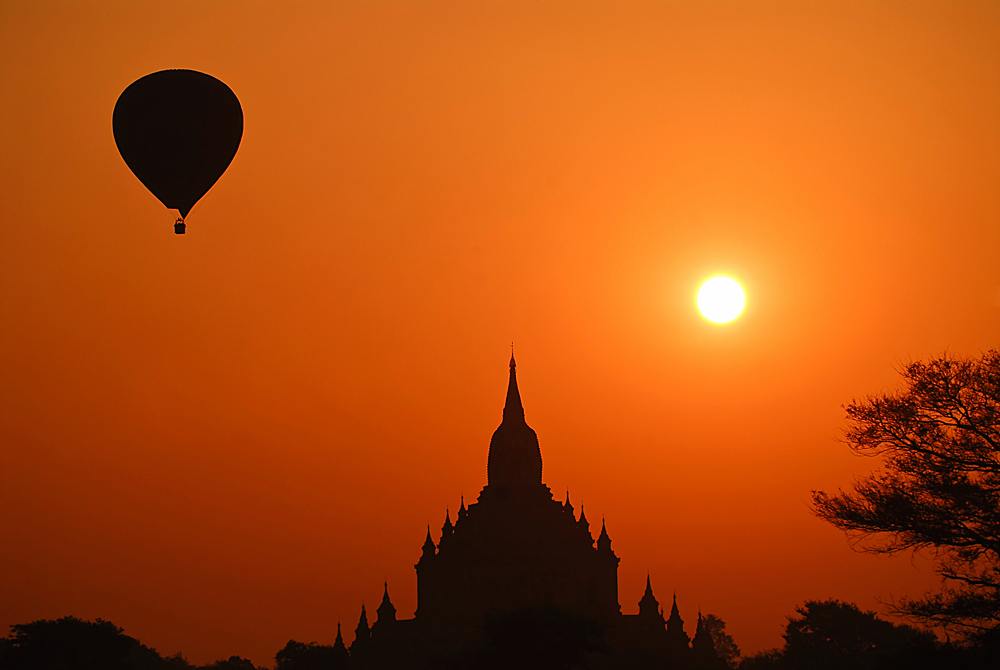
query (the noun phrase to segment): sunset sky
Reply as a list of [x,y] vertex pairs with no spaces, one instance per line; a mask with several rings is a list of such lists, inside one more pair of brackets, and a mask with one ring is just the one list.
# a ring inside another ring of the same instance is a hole
[[[921,594],[939,583],[928,560],[856,554],[842,533],[810,514],[810,490],[844,487],[876,466],[838,442],[845,425],[843,403],[895,387],[901,363],[943,353],[973,356],[998,345],[1000,330],[1000,6],[993,2],[430,1],[278,2],[80,2],[7,0],[0,7],[0,635],[12,624],[67,615],[109,619],[157,650],[203,663],[236,653],[266,665],[289,639],[331,643],[340,620],[350,644],[361,604],[377,605],[385,578],[401,617],[416,607],[415,564],[425,532],[484,486],[489,438],[501,419],[512,340],[527,421],[539,434],[546,485],[585,507],[593,529],[604,516],[618,556],[621,610],[635,613],[648,571],[661,604],[675,591],[690,634],[700,610],[720,617],[745,653],[779,645],[786,616],[807,599],[838,598],[884,612],[878,600]],[[245,116],[244,138],[231,167],[189,216],[186,236],[173,235],[173,217],[129,171],[115,146],[110,120],[118,94],[143,74],[186,67],[219,77],[239,96]],[[716,274],[734,277],[747,292],[744,314],[727,325],[709,323],[696,309],[697,288]]]

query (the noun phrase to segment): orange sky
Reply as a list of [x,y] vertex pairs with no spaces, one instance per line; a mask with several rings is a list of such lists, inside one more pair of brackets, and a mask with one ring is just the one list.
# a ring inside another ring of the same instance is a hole
[[[809,490],[843,487],[875,466],[837,443],[850,399],[894,387],[898,364],[944,351],[968,356],[998,345],[1000,293],[1000,10],[995,3],[745,2],[44,2],[0,4],[0,504],[5,512],[0,557],[0,626],[69,614],[109,619],[165,654],[181,651],[198,663],[238,653],[263,665],[290,638],[332,643],[338,619],[353,631],[361,602],[376,603],[384,577],[402,617],[415,608],[415,563],[426,528],[483,486],[489,437],[500,421],[512,339],[528,423],[539,433],[546,484],[584,504],[593,525],[604,515],[619,557],[622,611],[635,613],[647,570],[662,603],[674,589],[691,633],[698,608],[719,615],[745,651],[778,645],[785,616],[806,599],[836,597],[867,606],[937,584],[927,562],[853,554],[842,534],[809,514]],[[111,136],[111,113],[119,92],[143,74],[177,66],[211,73],[237,92],[245,113],[244,141],[230,169],[190,216],[187,236],[173,235],[171,214],[128,172]],[[705,322],[693,305],[700,282],[727,273],[748,291],[745,315],[724,328]]]

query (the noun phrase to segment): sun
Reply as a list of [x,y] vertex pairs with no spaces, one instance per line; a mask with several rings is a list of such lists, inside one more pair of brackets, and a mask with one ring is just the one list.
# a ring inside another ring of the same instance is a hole
[[700,311],[709,320],[718,323],[724,323],[734,320],[742,311],[745,304],[745,295],[739,284],[731,278],[720,276],[707,280],[698,292],[697,303]]

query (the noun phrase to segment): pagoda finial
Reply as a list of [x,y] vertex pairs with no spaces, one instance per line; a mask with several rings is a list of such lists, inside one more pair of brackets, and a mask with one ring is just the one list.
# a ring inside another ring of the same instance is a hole
[[542,460],[536,433],[526,423],[516,375],[516,363],[512,353],[509,370],[509,380],[502,421],[491,439],[487,467],[487,475],[488,485],[498,488],[515,488],[539,486],[542,482]]
[[607,530],[605,521],[602,517],[602,524],[601,531],[597,540],[597,548],[601,551],[611,551],[611,540]]
[[691,647],[697,656],[701,657],[702,661],[710,660],[712,665],[717,664],[718,655],[712,637],[705,624],[705,620],[702,616],[699,605],[698,618],[694,637],[691,641]]
[[518,388],[516,374],[516,363],[512,351],[509,367],[509,381],[503,416],[503,422],[514,421],[524,422],[524,411]]
[[586,537],[592,544],[594,540],[591,533],[588,519],[586,517],[583,504],[581,504],[581,511],[580,516],[578,521],[578,525],[585,534]]
[[422,554],[421,561],[425,558],[434,556],[437,548],[432,538],[429,524],[428,526],[425,541],[422,547]]
[[376,625],[380,624],[384,625],[388,622],[396,620],[396,609],[392,604],[388,592],[387,579],[384,584],[384,592],[381,604],[377,610],[377,616]]
[[690,639],[683,629],[684,623],[679,613],[679,609],[677,605],[676,592],[674,592],[670,616],[667,621],[667,643],[670,648],[678,651],[689,647]]
[[442,530],[442,539],[447,536],[452,534],[454,531],[454,526],[450,518],[450,510],[446,508],[446,518],[443,525]]
[[337,635],[333,646],[334,654],[342,658],[346,658],[348,654],[342,635],[340,622],[338,620],[337,629]]
[[364,603],[362,603],[361,612],[358,624],[355,631],[356,636],[354,644],[358,644],[359,640],[364,640],[370,637],[370,628]]
[[605,520],[602,517],[602,524],[601,531],[597,540],[596,545],[598,552],[604,556],[604,557],[613,559],[617,565],[618,560],[611,546],[612,542],[609,534],[608,534]]
[[660,611],[659,604],[654,595],[652,590],[650,577],[648,573],[645,591],[643,596],[639,602],[639,615],[641,616],[658,618],[657,619],[662,622],[662,615]]

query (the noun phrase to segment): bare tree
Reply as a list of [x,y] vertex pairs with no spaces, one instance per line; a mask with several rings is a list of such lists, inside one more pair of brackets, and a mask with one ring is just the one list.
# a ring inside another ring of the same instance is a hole
[[814,513],[852,536],[856,547],[877,555],[931,549],[944,582],[941,590],[916,599],[904,599],[894,604],[897,612],[931,624],[952,627],[974,637],[1000,630],[1000,352],[990,351],[978,358],[965,359],[947,356],[907,365],[900,371],[906,386],[898,392],[870,396],[845,407],[851,422],[844,439],[857,454],[882,457],[882,468],[853,484],[853,490],[830,495],[821,491],[813,491]]

